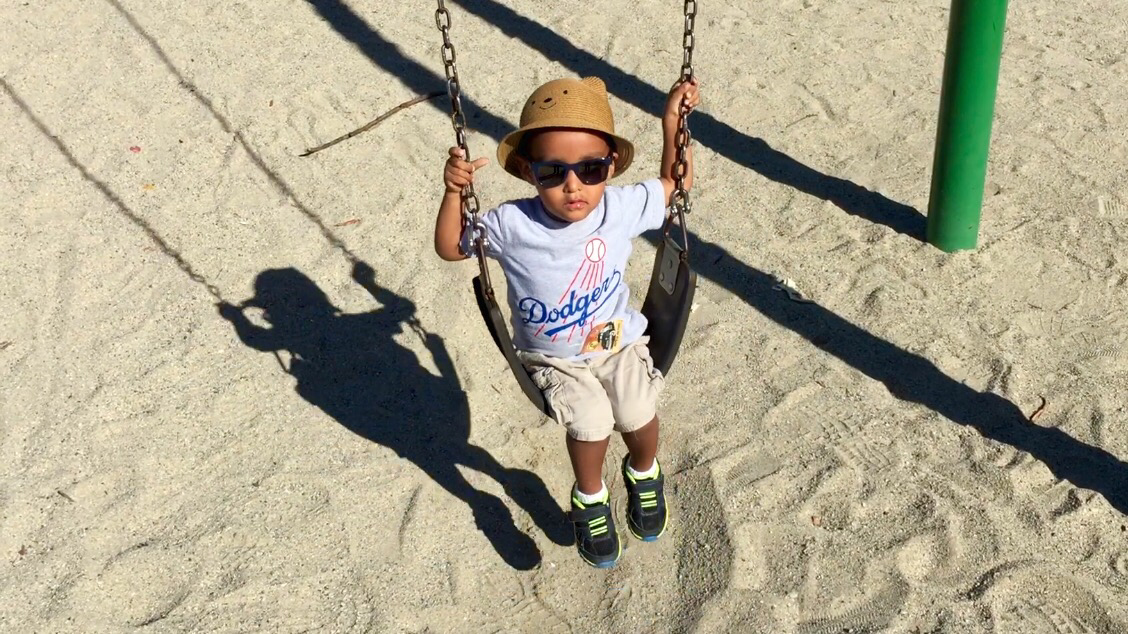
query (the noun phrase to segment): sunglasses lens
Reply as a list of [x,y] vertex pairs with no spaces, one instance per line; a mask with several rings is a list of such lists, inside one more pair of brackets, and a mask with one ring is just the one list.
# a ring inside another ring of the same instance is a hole
[[608,166],[605,162],[598,160],[590,160],[580,164],[577,170],[577,175],[581,182],[587,185],[592,185],[601,183],[607,179],[608,171]]
[[554,187],[559,185],[564,182],[567,172],[567,168],[563,165],[551,164],[537,164],[534,175],[539,185],[543,187]]
[[570,164],[555,162],[536,162],[532,164],[534,178],[539,186],[549,188],[557,187],[566,181],[569,171],[574,171],[581,182],[586,185],[594,185],[606,181],[609,173],[610,159],[590,159],[577,164]]

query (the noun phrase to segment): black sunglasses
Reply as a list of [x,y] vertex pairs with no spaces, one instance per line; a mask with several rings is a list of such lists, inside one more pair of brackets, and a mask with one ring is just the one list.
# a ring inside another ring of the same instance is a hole
[[551,188],[562,185],[565,181],[569,171],[573,171],[581,182],[586,185],[593,185],[601,183],[607,180],[610,166],[613,160],[612,155],[603,158],[589,159],[576,163],[567,163],[555,161],[536,161],[530,162],[531,171],[535,181],[540,187]]

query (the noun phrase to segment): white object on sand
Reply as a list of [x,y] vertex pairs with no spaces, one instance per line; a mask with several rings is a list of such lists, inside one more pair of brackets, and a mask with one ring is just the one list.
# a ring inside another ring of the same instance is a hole
[[799,303],[814,303],[814,301],[806,297],[802,292],[798,290],[793,280],[789,278],[785,278],[772,274],[771,276],[774,283],[772,289],[782,291],[787,294],[788,298]]

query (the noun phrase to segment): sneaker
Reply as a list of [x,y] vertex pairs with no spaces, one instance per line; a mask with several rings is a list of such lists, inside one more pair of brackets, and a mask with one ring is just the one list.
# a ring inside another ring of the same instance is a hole
[[577,550],[584,561],[597,568],[608,568],[616,564],[621,554],[620,542],[616,531],[611,510],[609,496],[602,502],[586,506],[573,496],[570,518],[573,523]]
[[629,462],[629,455],[623,458],[622,471],[628,495],[628,506],[627,510],[628,528],[635,537],[644,541],[655,541],[665,532],[668,516],[664,494],[664,478],[659,465],[657,474],[651,478],[637,480],[631,477],[627,469]]

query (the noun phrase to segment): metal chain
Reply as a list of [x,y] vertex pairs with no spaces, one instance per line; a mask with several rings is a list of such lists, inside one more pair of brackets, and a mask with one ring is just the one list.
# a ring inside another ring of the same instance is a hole
[[686,0],[684,8],[685,16],[685,28],[683,38],[683,46],[684,52],[682,70],[682,79],[687,80],[692,77],[692,59],[694,48],[694,34],[695,20],[697,12],[697,5],[696,0]]
[[[674,167],[675,189],[671,198],[671,205],[677,213],[684,228],[684,216],[692,212],[689,194],[684,185],[684,179],[688,171],[687,151],[691,140],[691,136],[687,121],[689,112],[682,108],[675,137],[676,149],[676,158]],[[697,8],[697,0],[685,0],[684,8],[685,16],[685,28],[683,38],[683,61],[680,82],[689,81],[693,76],[692,60],[694,49],[694,31]]]
[[[466,120],[461,103],[461,89],[456,64],[456,52],[450,38],[451,16],[445,5],[444,0],[438,0],[438,6],[435,15],[436,24],[443,37],[441,52],[451,106],[451,119],[457,145],[462,151],[465,160],[470,161],[471,157],[466,140],[465,126]],[[488,245],[484,226],[480,220],[480,204],[472,183],[468,183],[461,193],[463,225],[473,227],[475,248],[480,258],[484,258],[484,250]]]
[[[461,105],[461,90],[456,63],[456,53],[450,38],[451,17],[443,0],[437,0],[438,7],[435,14],[436,24],[443,37],[441,51],[451,108],[451,119],[457,146],[462,150],[466,160],[471,160],[465,133],[466,120]],[[680,114],[675,138],[676,146],[676,158],[674,168],[675,190],[671,198],[671,205],[677,214],[684,230],[684,216],[691,212],[691,204],[688,192],[685,188],[684,179],[688,171],[687,151],[691,140],[691,134],[687,124],[688,112],[683,110]],[[471,182],[463,190],[461,195],[462,201],[463,223],[473,228],[475,246],[480,259],[488,245],[484,228],[480,220],[480,204]],[[684,6],[685,24],[683,36],[683,59],[680,82],[689,81],[693,76],[692,61],[695,43],[694,36],[697,0],[685,0]]]

